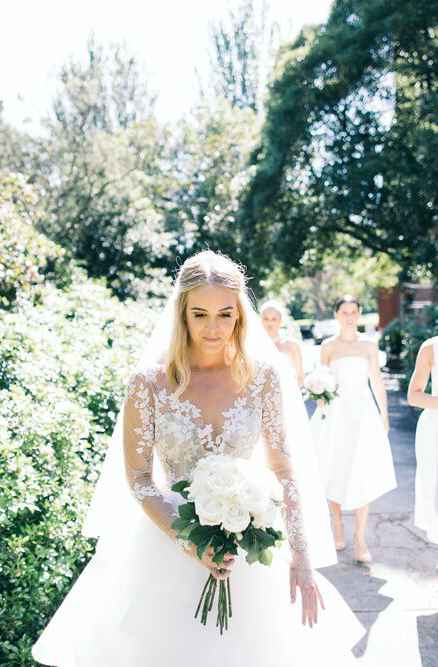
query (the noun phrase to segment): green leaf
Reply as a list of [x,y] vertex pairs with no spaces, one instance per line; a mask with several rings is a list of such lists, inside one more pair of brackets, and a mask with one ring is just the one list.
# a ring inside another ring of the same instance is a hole
[[260,555],[259,550],[253,549],[247,551],[246,560],[249,564],[252,564],[259,561],[259,557]]
[[190,482],[187,480],[182,480],[176,483],[171,486],[172,491],[182,494],[190,485]]
[[272,564],[273,558],[273,554],[271,550],[270,549],[266,549],[262,551],[261,550],[259,557],[259,562],[264,565],[269,566]]
[[197,515],[196,514],[195,506],[193,502],[183,504],[179,506],[178,511],[179,514],[181,518],[189,520],[195,519]]
[[210,542],[213,536],[212,527],[208,526],[202,526],[198,524],[190,533],[189,538],[195,545],[203,544],[205,541]]
[[187,528],[188,527],[193,528],[193,526],[190,520],[182,519],[183,518],[178,518],[173,521],[171,525],[172,529],[173,529],[178,532],[183,530]]

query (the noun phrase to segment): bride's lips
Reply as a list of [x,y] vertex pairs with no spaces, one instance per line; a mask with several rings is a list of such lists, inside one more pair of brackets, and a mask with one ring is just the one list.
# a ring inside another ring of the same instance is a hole
[[218,338],[210,338],[204,337],[204,341],[211,343],[218,342],[222,339]]

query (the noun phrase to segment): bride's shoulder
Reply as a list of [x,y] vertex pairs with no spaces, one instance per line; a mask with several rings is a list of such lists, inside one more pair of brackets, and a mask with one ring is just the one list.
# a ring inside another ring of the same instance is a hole
[[138,368],[132,373],[128,381],[128,394],[130,395],[137,390],[143,388],[148,388],[152,390],[157,387],[166,375],[164,364],[157,363],[155,364]]
[[256,359],[252,361],[253,369],[253,382],[257,385],[262,385],[270,381],[270,382],[279,376],[279,372],[274,363],[267,360],[261,359]]

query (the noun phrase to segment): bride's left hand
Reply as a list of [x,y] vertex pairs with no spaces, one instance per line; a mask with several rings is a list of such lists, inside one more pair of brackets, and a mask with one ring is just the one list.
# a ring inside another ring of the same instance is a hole
[[302,600],[302,621],[303,625],[307,624],[311,627],[318,622],[318,604],[324,610],[325,608],[323,599],[317,585],[314,580],[312,570],[305,566],[307,564],[292,562],[290,566],[290,592],[292,604],[296,602],[297,592],[297,588],[300,589]]

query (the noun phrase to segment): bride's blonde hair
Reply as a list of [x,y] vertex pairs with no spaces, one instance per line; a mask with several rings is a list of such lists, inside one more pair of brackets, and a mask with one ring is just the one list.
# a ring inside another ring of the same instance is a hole
[[169,384],[174,389],[177,395],[181,395],[189,385],[191,373],[188,353],[189,341],[189,333],[186,320],[186,312],[188,295],[191,290],[201,286],[212,285],[229,289],[236,293],[238,315],[227,360],[230,366],[232,375],[242,390],[253,377],[252,366],[245,350],[245,343],[248,320],[247,314],[248,298],[244,273],[239,266],[226,256],[210,251],[203,251],[187,259],[183,264],[178,273],[174,288],[175,307],[172,334],[167,356],[166,373]]

